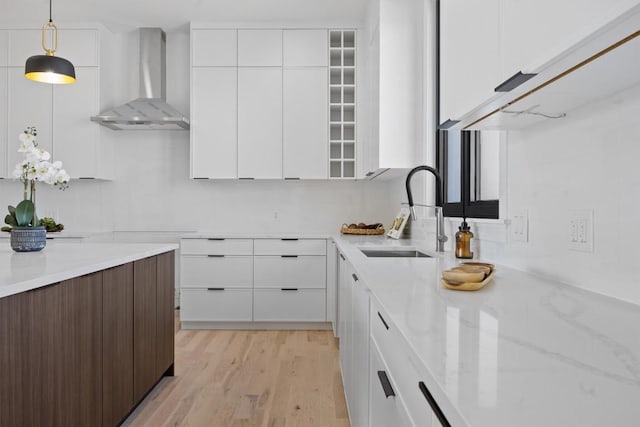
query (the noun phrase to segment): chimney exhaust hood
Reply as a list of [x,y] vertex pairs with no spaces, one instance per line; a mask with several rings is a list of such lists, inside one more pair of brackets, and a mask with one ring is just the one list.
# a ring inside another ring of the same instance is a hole
[[188,118],[166,102],[166,36],[163,30],[159,28],[140,28],[140,97],[89,119],[113,130],[188,130],[190,126]]

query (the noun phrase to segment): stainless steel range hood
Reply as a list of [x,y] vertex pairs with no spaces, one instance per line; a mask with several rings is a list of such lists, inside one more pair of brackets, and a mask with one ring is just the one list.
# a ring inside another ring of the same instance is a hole
[[166,97],[166,36],[163,30],[159,28],[139,28],[140,38],[140,97],[136,99],[92,117],[91,120],[114,130],[189,130],[189,119],[165,101]]

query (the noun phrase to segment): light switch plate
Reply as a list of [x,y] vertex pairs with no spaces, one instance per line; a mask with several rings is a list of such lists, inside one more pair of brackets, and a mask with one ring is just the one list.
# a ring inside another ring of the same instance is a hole
[[593,252],[594,235],[593,224],[593,210],[569,210],[568,236],[569,250],[588,252]]
[[516,242],[528,242],[528,213],[526,210],[518,212],[512,216],[511,223],[510,231],[511,241]]

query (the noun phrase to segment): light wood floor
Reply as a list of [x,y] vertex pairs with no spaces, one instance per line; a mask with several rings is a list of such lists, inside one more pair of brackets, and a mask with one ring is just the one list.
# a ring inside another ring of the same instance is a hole
[[175,377],[164,378],[125,422],[125,426],[214,426],[311,427],[349,426],[339,367],[337,342],[331,331],[201,331],[176,329]]

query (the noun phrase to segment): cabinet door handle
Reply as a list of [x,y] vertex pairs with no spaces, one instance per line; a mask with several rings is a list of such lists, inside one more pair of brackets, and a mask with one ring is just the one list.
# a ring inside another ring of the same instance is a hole
[[281,255],[281,258],[298,258],[298,255]]
[[281,241],[297,241],[300,239],[298,238],[281,238]]
[[339,255],[340,257],[343,261],[346,261],[346,258],[340,253]]
[[387,330],[389,330],[389,326],[388,325],[383,317],[379,311],[378,313],[377,313],[384,326]]
[[424,396],[432,410],[440,422],[443,427],[451,427],[451,425],[448,421],[439,407],[423,381],[420,381],[418,384],[420,390]]
[[496,92],[508,92],[514,89],[527,81],[532,78],[536,76],[536,74],[527,74],[519,71],[501,83],[493,90]]
[[209,254],[211,255],[207,255],[207,257],[212,258],[224,258],[225,256],[225,255]]
[[242,180],[253,180],[256,178],[252,177],[240,177],[237,179]]
[[224,288],[207,288],[208,291],[223,291],[226,289]]
[[354,281],[359,281],[359,280],[356,274],[354,273],[353,272],[352,277]]
[[213,241],[223,241],[226,239],[224,238],[209,238],[206,240]]
[[385,371],[377,371],[378,377],[380,381],[383,390],[386,398],[392,397],[396,396],[392,386]]
[[288,180],[300,180],[300,178],[298,177],[286,177],[283,179]]
[[296,288],[281,288],[281,291],[297,291],[300,289]]

